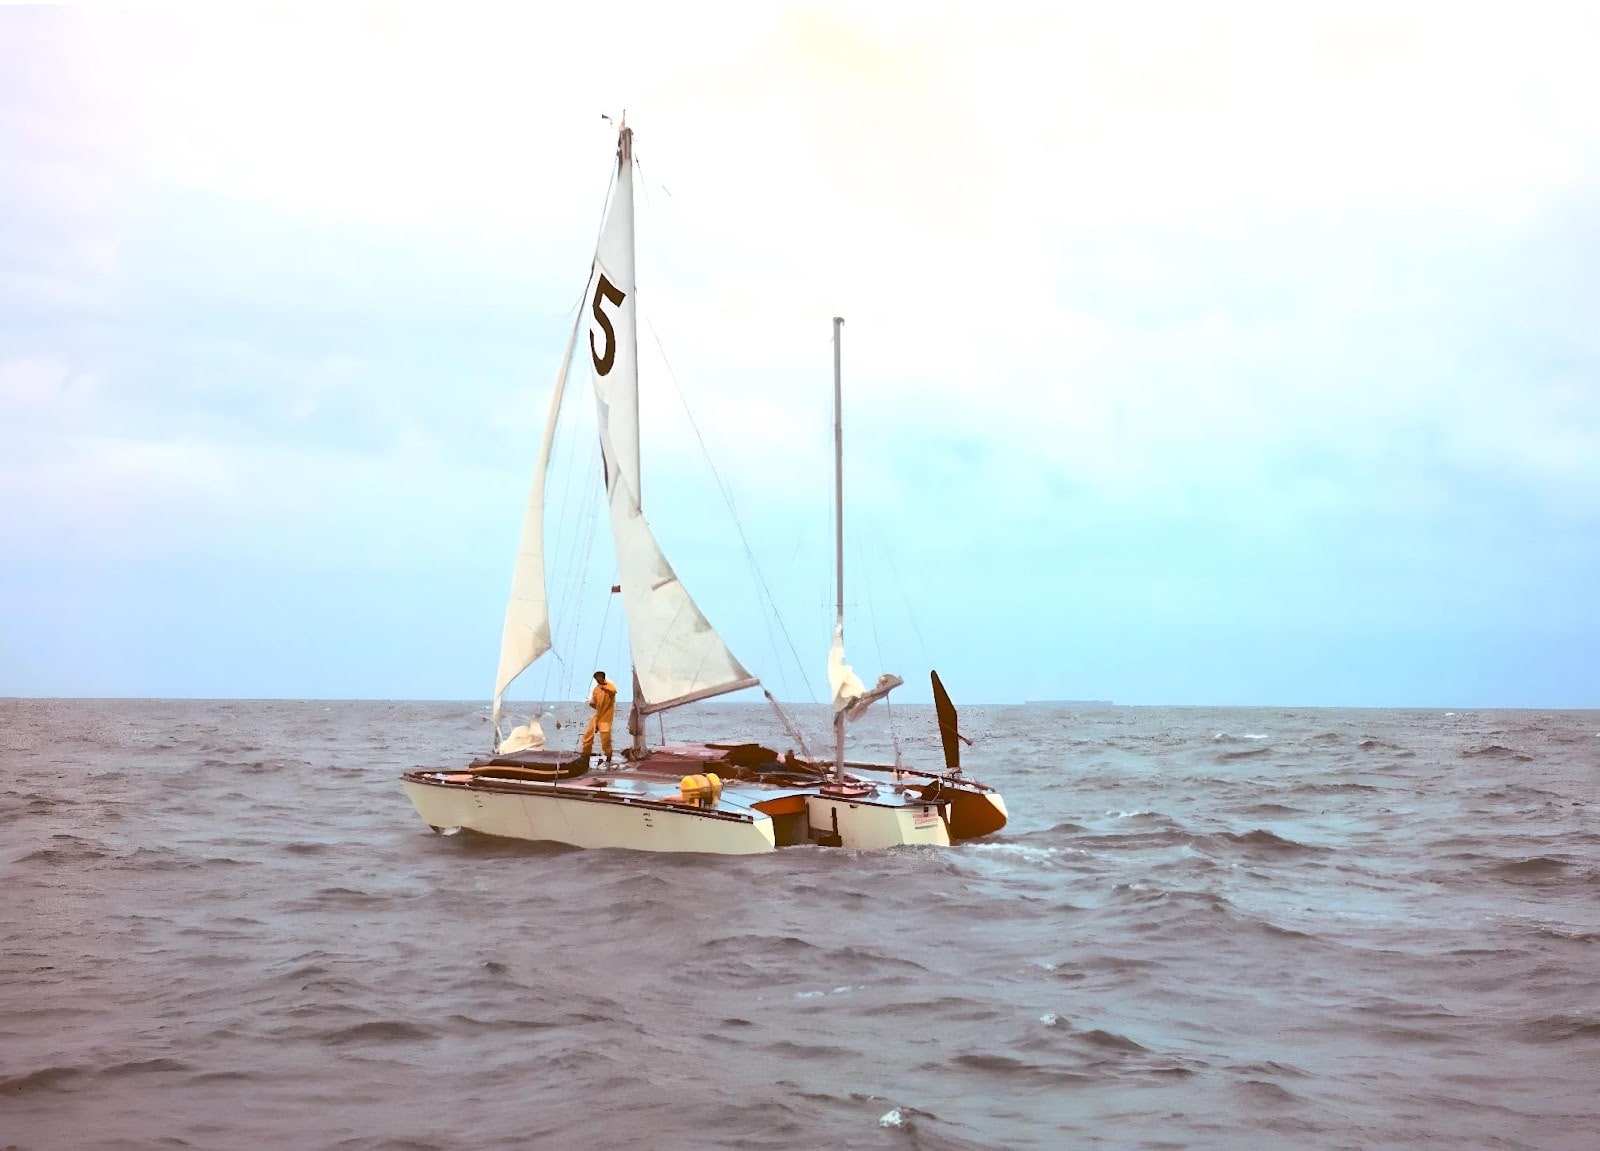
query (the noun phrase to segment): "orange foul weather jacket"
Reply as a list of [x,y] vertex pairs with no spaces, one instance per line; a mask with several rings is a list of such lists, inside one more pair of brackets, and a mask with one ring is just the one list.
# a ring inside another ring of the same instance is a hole
[[589,705],[595,712],[594,719],[596,726],[602,730],[609,729],[613,723],[618,689],[616,684],[608,680],[604,683],[596,685],[591,693]]

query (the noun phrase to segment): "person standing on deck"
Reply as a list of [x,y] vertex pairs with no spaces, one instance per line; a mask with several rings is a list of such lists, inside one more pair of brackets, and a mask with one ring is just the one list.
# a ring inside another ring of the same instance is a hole
[[598,730],[605,762],[609,762],[612,755],[612,728],[618,687],[606,678],[605,672],[597,670],[594,674],[595,685],[588,700],[588,706],[594,711],[583,733],[580,752],[586,759],[591,754],[595,735]]

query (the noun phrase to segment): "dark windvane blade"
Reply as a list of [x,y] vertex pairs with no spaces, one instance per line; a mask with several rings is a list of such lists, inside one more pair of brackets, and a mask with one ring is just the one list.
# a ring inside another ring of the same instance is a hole
[[936,671],[930,671],[937,718],[947,771],[956,772],[960,770],[960,743],[962,739],[957,726],[957,712]]

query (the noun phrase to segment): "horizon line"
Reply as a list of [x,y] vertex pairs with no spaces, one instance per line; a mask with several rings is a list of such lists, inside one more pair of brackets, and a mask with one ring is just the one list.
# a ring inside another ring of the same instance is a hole
[[[1001,700],[997,701],[959,700],[958,707],[1055,707],[1094,710],[1149,708],[1187,709],[1400,710],[1413,711],[1600,711],[1600,703],[1588,705],[1552,704],[1396,704],[1302,703],[1125,703],[1106,701]],[[0,695],[0,702],[162,702],[203,703],[421,703],[458,704],[488,710],[490,705],[480,700],[444,697],[248,696],[56,695]],[[511,711],[531,705],[582,705],[583,699],[508,701],[504,710]],[[758,707],[771,706],[763,700],[726,700],[703,700],[687,706],[710,704]],[[827,707],[827,702],[778,700],[782,707]],[[904,701],[898,706],[933,707],[932,701]],[[619,697],[619,704],[632,701]]]

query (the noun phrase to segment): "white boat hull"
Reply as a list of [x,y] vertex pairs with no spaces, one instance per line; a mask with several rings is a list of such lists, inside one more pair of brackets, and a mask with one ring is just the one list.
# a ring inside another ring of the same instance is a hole
[[906,845],[950,846],[950,839],[946,821],[936,807],[887,807],[818,795],[807,796],[807,812],[812,828],[838,836],[838,847],[871,850]]
[[776,850],[773,819],[756,811],[739,818],[712,810],[623,801],[602,801],[561,793],[561,789],[547,785],[524,794],[478,788],[414,782],[406,778],[403,785],[421,817],[436,830],[466,829],[489,835],[591,848],[624,848],[660,852],[694,852],[714,854],[758,854]]

